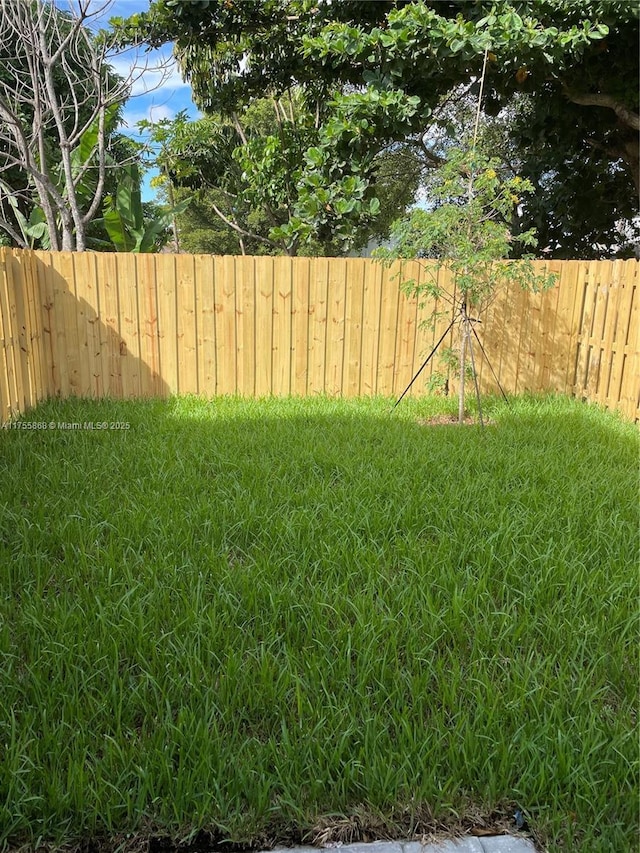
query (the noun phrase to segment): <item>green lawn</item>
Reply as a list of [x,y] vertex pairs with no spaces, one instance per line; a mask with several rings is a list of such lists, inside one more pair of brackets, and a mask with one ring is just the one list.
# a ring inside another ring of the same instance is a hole
[[49,402],[22,419],[31,422],[128,422],[129,430],[0,430],[0,847],[97,837],[139,848],[142,833],[183,840],[204,829],[214,838],[256,843],[307,838],[333,822],[351,838],[419,833],[438,825],[467,826],[480,815],[508,818],[517,805],[525,811],[536,838],[553,850],[628,851],[638,844],[638,433],[635,426],[575,401],[556,399],[490,403],[491,427],[426,426],[419,421],[446,405],[442,400],[406,401],[393,412],[389,401],[280,400],[246,401],[226,398],[210,402],[189,399],[143,402]]

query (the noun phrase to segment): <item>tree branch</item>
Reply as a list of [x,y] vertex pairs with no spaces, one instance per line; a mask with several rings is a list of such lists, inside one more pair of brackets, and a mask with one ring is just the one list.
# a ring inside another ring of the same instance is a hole
[[247,139],[245,135],[242,127],[236,112],[234,110],[231,117],[235,128],[239,136],[242,141],[243,145],[247,146]]
[[279,244],[267,237],[250,232],[242,228],[224,215],[220,210],[210,199],[209,202],[218,217],[230,227],[239,234],[245,236],[265,242],[275,248],[282,248]]
[[612,109],[623,123],[634,130],[640,130],[640,115],[630,110],[612,96],[601,93],[576,93],[564,85],[563,90],[566,97],[572,102],[579,105],[592,106],[598,106]]
[[421,137],[407,139],[406,144],[419,149],[425,156],[429,163],[430,167],[435,168],[442,166],[446,162],[446,158],[442,157],[434,152],[431,148],[428,147],[424,140],[424,135],[419,136]]
[[0,226],[14,241],[20,248],[27,249],[29,248],[21,234],[18,233],[9,223],[4,216],[4,209],[2,208],[2,214],[0,217]]

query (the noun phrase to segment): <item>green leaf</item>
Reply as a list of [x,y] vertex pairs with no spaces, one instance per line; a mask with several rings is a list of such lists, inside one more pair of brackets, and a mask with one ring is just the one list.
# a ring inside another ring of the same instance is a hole
[[111,209],[105,211],[102,220],[106,231],[117,252],[129,252],[133,251],[136,245],[136,238],[129,233],[130,229],[119,211]]
[[312,147],[305,152],[305,158],[309,164],[309,165],[319,167],[324,163],[324,155],[321,149],[316,147]]
[[49,230],[43,210],[39,207],[32,208],[28,221],[19,208],[17,201],[13,195],[7,195],[7,199],[13,210],[23,238],[30,248],[34,248],[35,241],[39,240],[43,249],[50,249],[51,245]]

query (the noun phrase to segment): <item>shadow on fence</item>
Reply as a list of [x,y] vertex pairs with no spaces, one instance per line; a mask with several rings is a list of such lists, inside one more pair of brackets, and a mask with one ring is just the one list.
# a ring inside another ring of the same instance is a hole
[[[117,295],[108,323],[101,318],[99,306],[75,294],[75,275],[65,275],[62,269],[31,252],[13,253],[3,250],[0,256],[0,421],[4,422],[49,397],[124,398],[146,396],[168,396],[168,386],[161,377],[159,364],[150,364],[137,352],[132,352],[120,331],[119,302]],[[92,257],[88,254],[74,256],[84,263]],[[81,273],[72,266],[66,271]]]

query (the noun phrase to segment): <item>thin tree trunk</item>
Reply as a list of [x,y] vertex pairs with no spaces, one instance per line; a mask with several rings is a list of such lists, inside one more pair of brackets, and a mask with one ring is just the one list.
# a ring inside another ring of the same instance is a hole
[[44,81],[49,99],[49,106],[54,119],[60,144],[61,160],[64,177],[69,218],[73,224],[67,219],[67,215],[63,214],[62,230],[63,234],[63,251],[85,251],[84,226],[78,203],[76,189],[74,184],[71,157],[71,147],[67,132],[64,126],[62,113],[56,90],[54,76],[54,65],[55,57],[60,53],[60,46],[51,58],[49,53],[45,23],[41,14],[38,18],[39,41],[41,56],[41,67],[44,77]]
[[84,251],[84,245],[81,249],[74,238],[74,233],[73,220],[69,221],[63,221],[62,226],[62,251]]
[[459,387],[459,399],[458,420],[460,425],[464,424],[465,393],[466,342],[466,328],[465,326],[466,312],[460,322],[460,364]]
[[[172,230],[176,253],[180,253],[181,250],[176,217],[175,213],[172,213]],[[165,172],[165,177],[167,181],[169,202],[172,209],[175,210],[175,198],[170,177]]]

